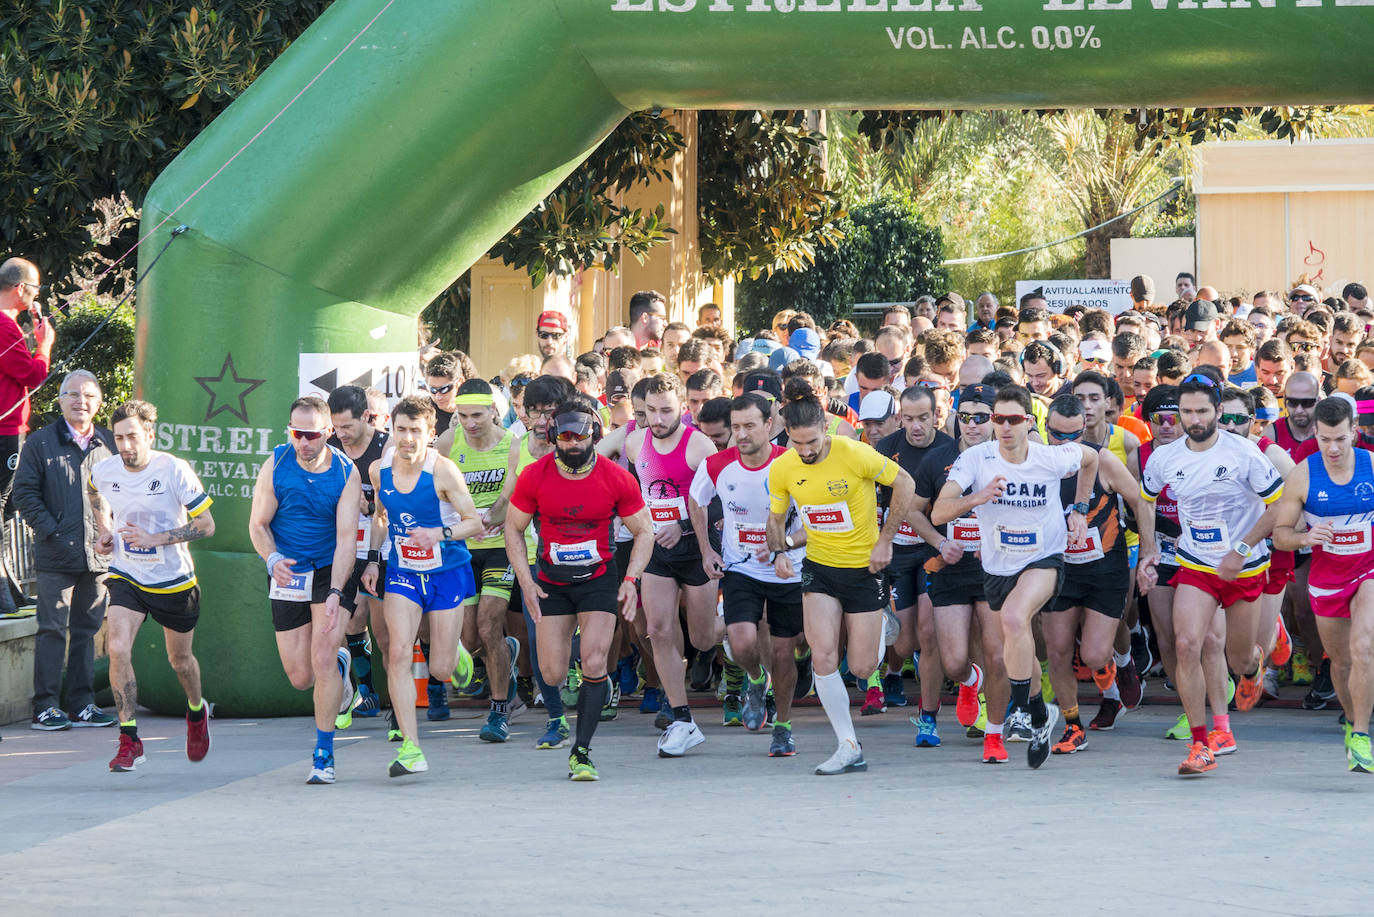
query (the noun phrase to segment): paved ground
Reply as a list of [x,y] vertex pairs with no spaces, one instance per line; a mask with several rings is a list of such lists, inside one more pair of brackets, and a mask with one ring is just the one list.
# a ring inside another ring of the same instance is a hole
[[855,720],[871,766],[868,773],[821,779],[810,770],[833,750],[833,737],[819,708],[806,708],[794,719],[800,753],[792,759],[768,759],[766,736],[718,727],[718,710],[702,710],[708,741],[681,760],[658,760],[650,720],[629,708],[599,731],[593,754],[603,776],[595,785],[567,782],[565,753],[531,748],[543,719],[528,713],[516,723],[510,744],[492,747],[477,741],[478,711],[457,711],[450,723],[421,726],[431,772],[399,782],[384,774],[393,753],[382,720],[363,720],[338,741],[339,783],[332,787],[304,786],[313,734],[307,719],[215,721],[213,751],[201,765],[186,762],[180,721],[141,717],[150,762],[131,775],[106,771],[117,739],[111,729],[45,734],[7,726],[0,748],[0,914],[95,913],[378,913],[459,908],[473,913],[630,914],[943,911],[964,914],[1168,913],[1203,907],[1210,914],[1364,914],[1370,899],[1369,825],[1374,814],[1374,777],[1347,773],[1335,711],[1263,710],[1234,717],[1241,749],[1207,777],[1187,782],[1173,775],[1185,748],[1160,738],[1179,711],[1166,705],[1136,710],[1073,757],[1052,757],[1039,772],[1026,769],[1023,746],[1013,745],[1010,765],[986,767],[947,714],[940,749],[916,750],[903,711]]

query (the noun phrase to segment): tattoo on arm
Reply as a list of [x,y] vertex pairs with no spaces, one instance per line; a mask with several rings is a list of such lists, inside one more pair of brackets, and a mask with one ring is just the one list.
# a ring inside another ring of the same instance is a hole
[[167,544],[171,544],[194,541],[207,537],[208,533],[196,526],[195,522],[191,521],[180,527],[168,531],[164,533],[167,538]]

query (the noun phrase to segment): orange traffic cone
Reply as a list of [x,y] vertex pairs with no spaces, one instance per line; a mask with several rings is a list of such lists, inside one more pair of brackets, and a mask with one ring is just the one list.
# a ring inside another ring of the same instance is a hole
[[429,671],[427,662],[418,641],[413,648],[412,672],[415,684],[417,708],[428,708],[428,687]]

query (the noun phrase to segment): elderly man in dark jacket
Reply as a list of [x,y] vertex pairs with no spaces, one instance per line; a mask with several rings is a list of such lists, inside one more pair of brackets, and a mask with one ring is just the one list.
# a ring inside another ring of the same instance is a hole
[[[86,370],[74,370],[63,379],[59,393],[62,418],[30,435],[22,450],[12,492],[12,501],[34,533],[38,629],[35,652],[33,729],[57,730],[80,726],[112,726],[116,721],[93,702],[94,639],[108,607],[108,594],[105,584],[108,559],[94,551],[95,524],[83,492],[91,466],[116,452],[111,432],[92,423],[101,403],[101,391],[95,376]],[[65,655],[69,716],[62,708],[60,696]]]

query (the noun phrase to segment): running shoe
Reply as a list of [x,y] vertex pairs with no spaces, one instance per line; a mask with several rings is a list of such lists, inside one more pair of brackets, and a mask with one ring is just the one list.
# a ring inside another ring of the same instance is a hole
[[1004,737],[1006,742],[1030,742],[1033,734],[1028,713],[1018,711],[1014,711],[1007,715],[1004,724]]
[[1116,667],[1115,681],[1124,709],[1133,710],[1139,707],[1142,701],[1145,681],[1140,677],[1140,673],[1133,659],[1124,664]]
[[108,727],[116,725],[118,719],[103,712],[100,707],[92,703],[87,705],[80,711],[70,717],[71,726],[79,728],[86,727]]
[[1237,708],[1243,712],[1248,712],[1256,706],[1262,694],[1264,682],[1264,666],[1263,665],[1252,675],[1242,677],[1236,689],[1235,699]]
[[642,714],[657,713],[661,706],[662,690],[657,687],[645,687],[643,690],[642,700],[638,710]]
[[796,749],[791,729],[785,726],[774,725],[769,751],[769,757],[785,757],[795,755]]
[[1312,684],[1315,676],[1309,658],[1303,650],[1294,649],[1291,659],[1291,683],[1296,686],[1308,686]]
[[[346,648],[340,647],[337,652],[336,660],[343,683],[341,693],[338,714],[351,713],[352,709],[362,700],[358,692],[352,674],[351,655]],[[351,724],[351,714],[349,720]]]
[[568,761],[569,773],[569,779],[575,782],[593,782],[599,780],[599,775],[589,756],[589,750],[584,747],[578,746],[573,749]]
[[609,678],[608,682],[610,686],[606,702],[603,706],[599,716],[600,721],[610,721],[615,719],[618,715],[621,696],[620,682],[614,678]]
[[1052,734],[1059,718],[1060,712],[1059,707],[1052,703],[1046,703],[1047,715],[1044,725],[1038,728],[1033,728],[1033,735],[1027,751],[1027,760],[1028,766],[1034,769],[1040,767],[1049,755],[1052,742]]
[[631,655],[621,658],[618,662],[614,678],[619,683],[622,696],[631,696],[640,692],[642,681],[639,672],[639,653],[637,648],[632,648]]
[[909,721],[918,728],[914,743],[915,747],[939,747],[941,742],[938,732],[936,719],[923,711],[916,717],[909,717]]
[[867,771],[867,765],[863,755],[861,745],[845,741],[840,743],[835,752],[829,759],[816,767],[814,773],[818,775],[838,775],[852,772]]
[[983,735],[983,746],[982,761],[989,764],[1006,763],[1008,759],[1008,754],[1001,734],[992,733]]
[[1113,731],[1117,719],[1125,712],[1121,701],[1109,698],[1103,698],[1096,714],[1089,724],[1090,729],[1098,731]]
[[1195,776],[1200,775],[1216,768],[1217,763],[1213,754],[1205,744],[1201,742],[1195,741],[1190,744],[1188,755],[1178,767],[1178,775],[1183,776]]
[[1059,741],[1052,746],[1051,753],[1057,755],[1065,755],[1074,754],[1086,746],[1086,733],[1080,725],[1067,724]]
[[457,652],[457,660],[454,671],[449,681],[460,694],[470,687],[475,672],[474,659],[467,649],[460,642]]
[[765,717],[763,727],[770,729],[775,725],[777,717],[777,711],[774,693],[770,686],[765,696]]
[[1166,731],[1164,738],[1170,740],[1186,741],[1191,739],[1190,725],[1186,714],[1180,714],[1175,724]]
[[705,738],[696,724],[691,721],[679,721],[675,720],[665,729],[657,743],[657,749],[659,757],[668,758],[681,757],[688,750],[704,742]]
[[117,754],[109,763],[109,767],[112,772],[128,772],[134,770],[136,766],[146,762],[142,741],[123,733],[120,733]]
[[335,763],[333,755],[323,749],[316,748],[313,754],[311,768],[306,783],[312,785],[334,784],[335,780]]
[[901,668],[901,674],[904,678],[915,679],[917,676],[917,667],[914,656],[920,654],[915,654],[911,657],[904,659]]
[[1130,653],[1137,672],[1142,678],[1151,670],[1154,664],[1154,658],[1150,648],[1150,633],[1143,623],[1138,623],[1137,628],[1130,632]]
[[1307,696],[1303,698],[1303,708],[1315,710],[1325,709],[1336,696],[1330,673],[1331,664],[1329,658],[1323,658],[1318,669],[1317,675]]
[[1293,647],[1291,637],[1281,614],[1278,617],[1274,648],[1270,654],[1270,660],[1277,666],[1284,666],[1290,661],[1293,655]]
[[1233,732],[1229,729],[1225,730],[1214,728],[1208,732],[1207,741],[1208,748],[1215,757],[1233,754],[1237,752],[1238,748]]
[[419,746],[409,740],[404,740],[398,752],[397,758],[390,764],[388,771],[389,776],[394,778],[427,771],[428,766]]
[[888,705],[898,707],[904,707],[909,705],[900,674],[893,673],[884,677],[882,685],[883,694]]
[[1236,691],[1236,684],[1234,679],[1228,673],[1227,686],[1227,701],[1228,707],[1233,705],[1233,703]]
[[654,720],[654,728],[660,731],[666,730],[674,720],[674,716],[671,704],[668,699],[666,693],[660,693],[658,710]]
[[808,648],[804,656],[793,656],[797,675],[796,684],[794,688],[794,700],[798,701],[808,696],[814,690],[814,673],[811,654]]
[[978,716],[973,724],[966,729],[966,736],[969,738],[983,738],[986,734],[988,723],[986,709],[986,700],[984,694],[978,693],[977,700],[979,705],[978,712]]
[[748,681],[743,699],[741,714],[742,724],[750,731],[757,731],[762,728],[766,720],[766,701],[767,679],[765,678],[757,682]]
[[725,696],[722,705],[722,725],[726,727],[735,727],[744,726],[740,696],[731,692]]
[[360,698],[358,706],[352,711],[353,715],[370,718],[377,717],[381,711],[381,705],[380,698],[374,690],[361,683],[358,687]]
[[580,692],[581,680],[580,669],[575,666],[570,668],[560,691],[560,695],[565,708],[571,708],[576,706]]
[[464,688],[454,690],[461,698],[478,700],[490,698],[490,686],[485,666],[481,659],[474,659],[473,673],[469,682]]
[[1371,754],[1371,744],[1369,736],[1351,733],[1346,742],[1346,746],[1348,770],[1361,773],[1374,773],[1374,758]]
[[956,704],[956,719],[962,726],[969,727],[975,725],[982,707],[980,700],[980,693],[983,683],[983,672],[976,664],[972,664],[972,670],[976,680],[974,685],[959,685]]
[[867,716],[880,714],[886,711],[885,699],[881,687],[868,687],[865,694],[865,699],[861,708],[861,716]]
[[64,712],[55,707],[50,707],[33,715],[30,729],[44,731],[58,731],[72,729],[73,723]]
[[1116,681],[1116,666],[1113,661],[1109,661],[1102,669],[1091,672],[1091,677],[1093,682],[1100,692],[1104,692],[1110,688]]
[[713,647],[710,651],[698,651],[693,659],[688,673],[690,690],[700,692],[707,692],[713,690],[715,686],[715,651]]
[[1048,662],[1040,662],[1041,674],[1041,694],[1045,704],[1053,703],[1055,699],[1055,692],[1049,674]]
[[428,721],[447,721],[451,716],[447,692],[448,686],[442,683],[430,683],[427,687],[427,696],[428,702],[426,717]]
[[403,740],[403,734],[399,727],[395,714],[394,709],[389,709],[387,714],[388,720],[388,742],[399,742]]
[[569,743],[570,729],[566,716],[559,717],[551,718],[547,721],[545,734],[536,742],[536,749],[558,749]]
[[509,737],[509,724],[508,715],[493,710],[489,712],[486,723],[479,732],[479,738],[483,741],[493,743],[505,743]]
[[210,703],[202,699],[201,717],[197,720],[192,719],[188,710],[186,719],[187,733],[185,749],[188,760],[194,763],[202,761],[206,757],[211,746],[211,738],[209,726],[211,715]]
[[1267,666],[1265,669],[1262,692],[1262,701],[1273,700],[1277,700],[1279,696],[1278,669],[1273,666]]

